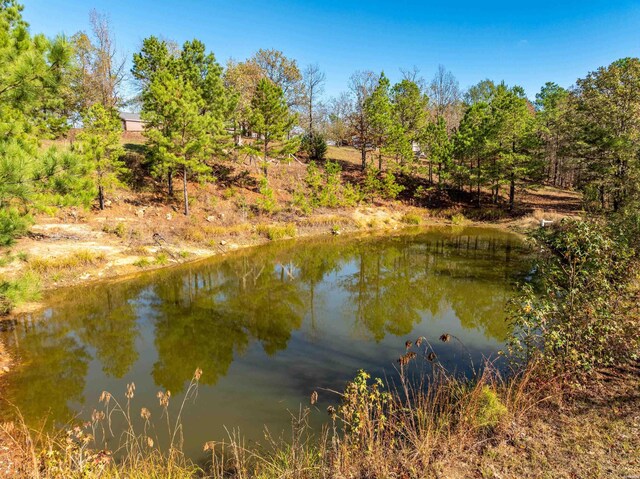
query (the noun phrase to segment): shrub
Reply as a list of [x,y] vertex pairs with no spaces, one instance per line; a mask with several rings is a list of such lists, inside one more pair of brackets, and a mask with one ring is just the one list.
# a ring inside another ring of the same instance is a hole
[[8,209],[0,209],[0,246],[8,246],[14,243],[15,238],[22,236],[27,233],[29,227],[32,221],[29,216],[21,215],[17,210],[12,208]]
[[342,171],[340,166],[337,162],[327,161],[324,166],[324,173],[314,162],[310,162],[307,168],[307,175],[305,179],[306,184],[310,191],[308,198],[304,198],[304,192],[298,192],[294,197],[294,204],[302,209],[307,214],[311,212],[313,208],[322,207],[334,208],[344,206],[353,206],[362,200],[362,196],[357,188],[348,183],[343,185],[341,179],[341,175]]
[[637,332],[637,305],[634,294],[634,265],[637,261],[628,243],[619,238],[624,232],[601,220],[586,220],[565,220],[552,227],[540,228],[532,236],[542,255],[535,268],[538,272],[534,282],[522,284],[518,298],[511,303],[511,316],[517,332],[511,342],[511,350],[522,360],[526,361],[534,355],[540,356],[553,372],[589,371],[600,366],[606,366],[637,357],[640,346],[640,338]]
[[169,256],[165,252],[161,252],[156,255],[155,260],[155,264],[160,265],[164,265],[168,264],[169,260]]
[[479,391],[478,404],[478,408],[474,418],[475,426],[479,428],[495,428],[507,414],[507,409],[498,396],[494,389],[487,385],[484,385]]
[[387,172],[385,175],[382,183],[381,194],[385,199],[395,199],[405,188],[405,187],[397,183],[395,175],[391,172]]
[[144,257],[145,258],[141,258],[133,263],[133,265],[138,267],[143,268],[148,267],[151,263],[151,262],[148,258]]
[[320,133],[308,133],[303,136],[301,141],[300,148],[308,157],[311,160],[317,161],[324,160],[327,150],[327,144],[325,139]]
[[275,197],[273,189],[269,187],[268,182],[266,177],[262,177],[260,181],[260,190],[261,197],[257,201],[257,206],[260,211],[264,213],[270,214],[274,213],[277,209],[277,201]]
[[395,175],[391,172],[386,172],[386,175],[381,175],[380,171],[373,166],[369,166],[365,171],[364,190],[366,196],[371,201],[377,197],[381,197],[385,199],[393,199],[397,198],[398,194],[403,191],[405,187],[397,183]]
[[39,276],[32,272],[28,272],[14,281],[0,281],[0,315],[9,313],[16,306],[24,302],[33,301],[40,299],[40,280]]

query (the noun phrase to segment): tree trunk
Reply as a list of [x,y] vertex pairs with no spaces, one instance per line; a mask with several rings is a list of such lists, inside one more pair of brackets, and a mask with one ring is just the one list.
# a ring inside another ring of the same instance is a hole
[[268,171],[267,155],[268,151],[268,144],[265,139],[264,149],[264,153],[263,172],[265,177],[267,177]]
[[512,172],[511,175],[510,183],[509,204],[509,210],[512,211],[514,207],[515,197],[515,173]]
[[100,210],[104,210],[104,189],[102,185],[101,184],[98,188],[98,192],[99,206]]
[[481,182],[480,169],[481,167],[480,162],[480,158],[478,155],[477,162],[477,203],[478,207],[480,207],[481,201]]
[[363,171],[366,170],[366,165],[367,167],[366,160],[366,144],[361,140],[361,166]]
[[171,168],[169,168],[168,171],[168,194],[171,198],[172,197],[174,192],[173,183],[173,172]]
[[187,190],[187,169],[185,165],[183,168],[183,190],[184,208],[184,212],[185,216],[189,216],[189,206]]

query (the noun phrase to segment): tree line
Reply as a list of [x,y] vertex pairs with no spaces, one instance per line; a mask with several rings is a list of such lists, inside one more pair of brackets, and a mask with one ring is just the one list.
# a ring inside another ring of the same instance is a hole
[[[26,231],[31,213],[61,206],[93,204],[104,209],[106,194],[127,175],[118,109],[138,108],[145,123],[145,149],[151,174],[163,181],[168,196],[172,198],[176,181],[181,184],[184,213],[189,214],[188,182],[212,178],[213,162],[249,160],[258,165],[266,186],[270,164],[301,156],[316,161],[324,160],[328,143],[358,149],[365,178],[392,183],[396,178],[419,179],[423,186],[411,194],[466,192],[475,203],[504,201],[513,210],[518,191],[529,184],[546,184],[583,191],[585,203],[590,209],[619,211],[636,198],[640,155],[640,59],[627,57],[589,73],[569,89],[548,82],[532,100],[520,86],[484,80],[463,92],[453,74],[440,65],[431,81],[424,80],[417,69],[402,71],[402,79],[393,85],[384,72],[355,71],[344,92],[331,99],[324,95],[325,75],[317,64],[303,68],[278,50],[261,49],[245,61],[229,60],[223,67],[201,41],[196,39],[180,44],[153,36],[146,38],[133,57],[131,72],[126,72],[126,57],[119,55],[107,16],[91,12],[91,31],[51,39],[32,33],[22,17],[22,6],[14,0],[0,3],[0,244],[5,244]],[[42,140],[69,136],[75,127],[82,127],[70,149],[42,149]],[[126,80],[136,85],[136,96],[127,99],[122,94]]]

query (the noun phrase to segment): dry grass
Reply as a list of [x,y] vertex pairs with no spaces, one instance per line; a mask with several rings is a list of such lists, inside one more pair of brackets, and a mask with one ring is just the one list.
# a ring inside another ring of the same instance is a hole
[[28,267],[33,271],[39,274],[45,275],[63,272],[70,272],[77,269],[89,266],[96,266],[106,262],[106,256],[104,253],[87,250],[79,250],[70,255],[50,258],[36,257],[28,259]]
[[328,159],[345,161],[359,165],[360,165],[361,161],[360,151],[359,150],[349,146],[338,147],[334,146],[328,146],[326,156]]
[[[208,466],[197,466],[182,455],[182,414],[190,398],[195,398],[201,371],[197,370],[174,417],[169,415],[170,394],[162,391],[157,394],[164,413],[154,425],[147,408],[131,412],[130,403],[136,388],[131,383],[122,402],[105,392],[101,397],[102,409],[93,413],[91,423],[49,436],[26,427],[21,419],[0,425],[0,433],[11,446],[15,467],[10,477],[47,478],[83,477],[89,479],[108,477],[145,478],[284,478],[315,479],[334,477],[367,478],[420,478],[425,477],[468,478],[605,478],[632,477],[640,471],[640,416],[637,411],[640,404],[640,368],[631,367],[613,379],[610,371],[589,388],[570,389],[577,397],[568,396],[555,378],[542,381],[535,364],[517,376],[504,380],[489,364],[474,381],[457,380],[442,367],[427,341],[420,338],[400,356],[397,381],[388,384],[361,371],[340,395],[340,405],[328,407],[329,426],[316,435],[308,426],[309,409],[304,407],[292,421],[290,440],[275,439],[268,435],[264,447],[247,446],[239,431],[231,430],[226,441],[203,444],[212,457]],[[124,426],[117,449],[122,459],[116,462],[106,444],[113,417],[119,417]],[[165,424],[169,447],[161,449],[152,435]],[[315,391],[310,398],[314,408],[319,396]],[[139,415],[143,420],[141,426],[133,417]],[[428,374],[414,376],[420,369]]]
[[256,225],[256,231],[258,234],[267,238],[270,240],[277,240],[287,238],[294,238],[297,234],[297,230],[295,225],[291,223],[286,224],[280,224],[270,225],[260,224]]
[[405,213],[401,219],[401,222],[410,225],[420,225],[422,222],[422,216],[418,214],[414,213]]
[[356,222],[352,218],[348,216],[334,215],[320,215],[316,216],[313,216],[300,219],[298,223],[301,226],[306,227],[329,226],[355,226]]
[[189,225],[183,229],[181,235],[185,240],[200,243],[208,243],[217,237],[238,237],[252,230],[252,226],[250,223],[242,223],[228,226],[221,226],[205,224],[195,224]]

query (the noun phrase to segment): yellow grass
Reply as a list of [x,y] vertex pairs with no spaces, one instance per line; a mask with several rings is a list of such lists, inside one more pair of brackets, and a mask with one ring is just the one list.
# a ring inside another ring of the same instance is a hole
[[36,257],[28,259],[28,265],[31,270],[40,274],[48,274],[67,270],[68,271],[87,266],[96,266],[106,261],[106,255],[101,252],[95,252],[87,250],[79,250],[67,256],[62,256],[50,258]]

